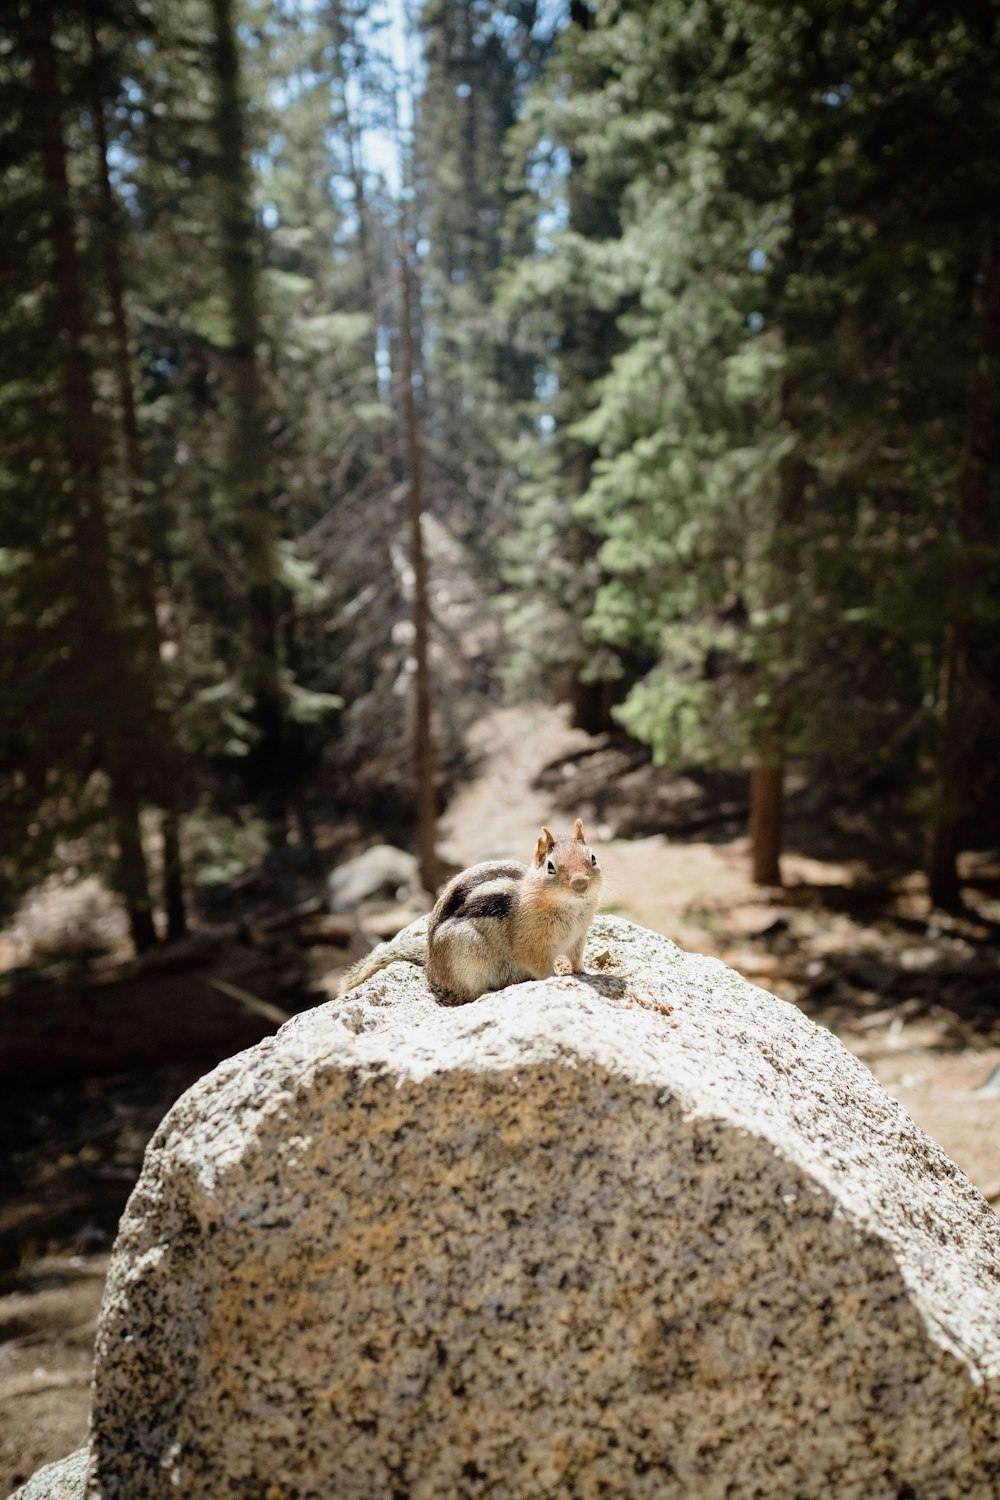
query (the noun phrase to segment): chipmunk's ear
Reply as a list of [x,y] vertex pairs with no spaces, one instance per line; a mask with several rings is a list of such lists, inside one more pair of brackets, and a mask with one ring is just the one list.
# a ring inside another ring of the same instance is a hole
[[577,818],[574,824],[572,838],[586,844],[586,840],[581,819]]
[[556,840],[554,835],[547,827],[543,826],[538,837],[534,859],[534,864],[539,867],[546,858],[550,849],[554,846]]

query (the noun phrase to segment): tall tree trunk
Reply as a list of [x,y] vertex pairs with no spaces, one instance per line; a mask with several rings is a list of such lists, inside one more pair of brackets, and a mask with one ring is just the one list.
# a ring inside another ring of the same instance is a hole
[[[791,698],[790,659],[794,646],[795,621],[791,614],[775,633],[774,647],[782,666],[768,684],[771,699],[768,717],[760,733],[751,778],[750,836],[753,880],[760,885],[781,885],[782,877],[784,775],[787,752],[787,729]],[[788,362],[780,388],[780,419],[794,439],[792,450],[780,462],[772,533],[769,542],[771,576],[766,595],[768,604],[791,601],[794,594],[797,559],[796,534],[805,514],[812,471],[801,450],[803,427],[802,398],[794,346],[794,316],[786,330]],[[817,181],[817,160],[810,154],[795,171],[790,184],[789,230],[781,260],[781,270],[786,282],[803,270],[811,240],[810,198]],[[818,13],[807,24],[802,54],[814,88],[822,75],[820,43],[823,19]]]
[[[934,795],[928,854],[928,884],[934,905],[949,909],[962,905],[957,861],[976,736],[971,709],[978,628],[973,612],[981,589],[977,563],[967,551],[961,564],[952,602],[953,615],[944,632],[938,702],[938,738],[934,771]],[[978,542],[995,543],[996,516],[991,517],[992,493],[1000,467],[1000,222],[993,217],[984,227],[974,312],[977,340],[977,353],[970,382],[963,453],[960,467],[954,531],[960,546],[969,549]]]
[[413,328],[413,290],[409,248],[404,228],[400,235],[401,343],[402,366],[401,374],[407,486],[414,596],[413,612],[415,677],[414,728],[414,766],[417,820],[417,850],[422,883],[429,892],[436,890],[440,874],[436,851],[436,803],[434,753],[432,733],[432,697],[429,653],[430,613],[427,566],[423,534],[422,455],[415,389],[416,355]]
[[231,0],[211,0],[215,34],[214,63],[217,100],[218,195],[222,262],[225,275],[230,337],[226,354],[231,410],[228,476],[234,519],[241,540],[246,572],[249,659],[247,685],[254,704],[253,717],[259,738],[254,754],[263,801],[274,837],[283,837],[287,815],[287,706],[281,668],[277,555],[271,510],[270,449],[267,437],[267,404],[259,359],[261,326],[255,253],[256,233],[244,127],[244,111],[238,47]]
[[118,875],[136,951],[143,952],[156,942],[139,818],[139,800],[134,772],[134,746],[127,744],[116,709],[130,674],[115,626],[109,538],[104,501],[100,438],[95,408],[92,373],[86,346],[81,282],[60,115],[56,56],[52,33],[52,12],[45,0],[29,0],[27,36],[32,62],[34,104],[45,183],[54,276],[56,330],[62,352],[65,411],[64,444],[76,495],[75,544],[77,559],[77,602],[81,669],[92,685],[96,716],[93,728],[109,783],[109,804],[119,848]]
[[125,306],[124,277],[119,246],[120,214],[109,172],[105,103],[100,78],[101,55],[97,19],[92,9],[88,11],[92,94],[91,101],[97,147],[99,186],[103,220],[101,234],[104,274],[112,323],[112,350],[119,401],[129,506],[129,527],[132,541],[131,558],[140,623],[140,636],[157,726],[157,755],[165,767],[158,779],[157,798],[162,808],[163,864],[163,896],[169,941],[186,935],[187,921],[180,837],[180,817],[174,777],[177,757],[175,736],[167,709],[157,701],[162,673],[161,638],[156,605],[155,550],[146,509],[145,468],[135,399]]
[[352,109],[348,85],[350,73],[345,57],[346,47],[356,45],[353,17],[345,12],[342,0],[332,0],[328,10],[329,22],[334,38],[333,76],[335,85],[335,120],[342,132],[347,154],[348,174],[354,190],[354,205],[358,226],[358,243],[363,304],[371,316],[371,329],[365,340],[365,349],[369,361],[375,396],[379,389],[379,374],[377,352],[378,297],[377,292],[370,210],[365,182],[363,138]]
[[[402,420],[403,457],[408,505],[411,564],[413,571],[414,678],[413,763],[417,829],[417,855],[422,884],[430,892],[435,891],[441,877],[436,851],[436,814],[435,762],[432,725],[432,693],[430,659],[430,609],[427,562],[423,531],[423,456],[416,393],[418,354],[423,345],[418,331],[419,299],[414,292],[414,277],[407,211],[407,195],[412,189],[413,146],[404,142],[399,109],[399,81],[391,92],[393,132],[403,188],[398,231],[399,313],[400,326],[399,403]],[[406,71],[412,114],[412,63]],[[406,32],[407,52],[413,38]]]
[[[757,885],[772,886],[781,885],[781,870],[784,762],[779,757],[774,764],[757,764],[751,774],[750,832],[752,856],[752,878]],[[775,754],[781,756],[780,736],[775,747]]]
[[161,831],[163,843],[163,894],[166,919],[166,938],[173,943],[187,934],[187,921],[184,872],[181,845],[181,820],[176,805],[164,806],[161,822]]
[[[750,837],[753,881],[759,885],[781,885],[781,862],[784,840],[784,782],[787,753],[787,728],[792,695],[791,660],[795,646],[795,621],[793,615],[774,629],[773,647],[781,664],[769,684],[770,700],[768,718],[758,734],[751,780]],[[795,536],[805,512],[812,471],[800,452],[792,450],[780,467],[773,534],[771,538],[772,604],[776,599],[789,600],[794,596]],[[782,411],[788,426],[797,430],[796,399],[789,390],[792,381],[786,380],[782,400]]]

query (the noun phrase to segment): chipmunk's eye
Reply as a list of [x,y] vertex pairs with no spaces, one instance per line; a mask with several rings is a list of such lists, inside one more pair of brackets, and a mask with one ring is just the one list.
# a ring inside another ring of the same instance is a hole
[[593,867],[596,868],[598,863],[595,853],[591,853],[591,862]]
[[547,872],[552,875],[556,874],[556,864],[551,858],[547,862]]

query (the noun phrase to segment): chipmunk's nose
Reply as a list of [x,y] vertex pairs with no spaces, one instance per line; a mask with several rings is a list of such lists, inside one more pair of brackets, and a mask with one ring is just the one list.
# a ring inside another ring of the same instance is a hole
[[585,874],[579,873],[572,876],[570,882],[571,887],[574,891],[582,893],[586,891],[589,887],[589,877]]

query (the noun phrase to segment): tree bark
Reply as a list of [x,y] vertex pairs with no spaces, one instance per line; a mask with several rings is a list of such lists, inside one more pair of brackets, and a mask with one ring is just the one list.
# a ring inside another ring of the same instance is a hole
[[187,921],[183,864],[181,848],[181,820],[176,806],[166,806],[162,812],[161,829],[163,844],[163,896],[166,918],[166,936],[169,941],[177,941],[187,934]]
[[579,676],[574,676],[570,689],[571,725],[593,736],[614,731],[617,726],[611,712],[618,696],[616,692],[619,683],[605,680],[582,681]]
[[63,352],[63,379],[66,414],[63,438],[76,501],[77,608],[81,670],[92,684],[95,719],[91,726],[101,750],[101,761],[109,782],[109,804],[119,848],[118,875],[136,951],[143,952],[156,942],[139,818],[139,800],[134,773],[134,747],[128,744],[116,709],[131,675],[115,625],[108,527],[103,494],[103,472],[91,366],[86,344],[81,280],[60,115],[58,73],[50,7],[42,0],[30,0],[27,11],[27,38],[32,62],[34,103],[45,184],[54,275],[56,335]]
[[147,865],[141,837],[140,804],[134,778],[129,767],[115,757],[109,764],[110,798],[113,821],[119,848],[119,883],[126,903],[132,939],[137,955],[147,951],[157,943],[157,937],[149,889]]
[[780,760],[776,764],[755,766],[751,774],[750,832],[752,851],[752,878],[756,884],[764,886],[777,886],[782,884],[781,868],[784,764]]

